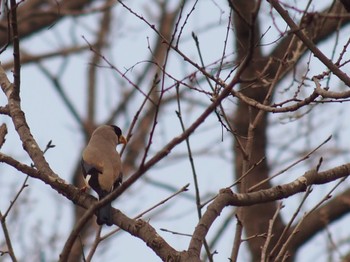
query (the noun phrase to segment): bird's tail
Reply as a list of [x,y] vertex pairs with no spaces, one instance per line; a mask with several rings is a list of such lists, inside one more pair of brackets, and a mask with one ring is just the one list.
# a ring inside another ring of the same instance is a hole
[[101,207],[97,212],[97,219],[96,221],[98,225],[102,225],[105,224],[109,226],[111,226],[113,223],[112,218],[112,214],[111,203],[106,204],[106,205]]
[[[109,226],[113,225],[112,212],[112,207],[111,202],[110,202],[105,205],[99,208],[96,215],[97,217],[96,221],[98,225],[102,225],[105,224],[108,226]],[[108,195],[108,192],[103,190],[99,192],[99,199],[101,200]]]

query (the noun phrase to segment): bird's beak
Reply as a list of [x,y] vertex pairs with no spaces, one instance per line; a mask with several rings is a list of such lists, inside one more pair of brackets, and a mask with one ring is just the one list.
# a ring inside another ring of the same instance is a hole
[[121,144],[125,144],[124,145],[127,143],[127,139],[122,135],[119,139],[119,143]]

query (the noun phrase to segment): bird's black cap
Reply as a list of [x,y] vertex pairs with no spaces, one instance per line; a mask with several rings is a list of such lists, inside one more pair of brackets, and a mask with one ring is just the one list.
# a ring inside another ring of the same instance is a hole
[[112,127],[113,127],[114,131],[118,137],[121,137],[122,133],[121,129],[117,126],[113,125],[109,125]]

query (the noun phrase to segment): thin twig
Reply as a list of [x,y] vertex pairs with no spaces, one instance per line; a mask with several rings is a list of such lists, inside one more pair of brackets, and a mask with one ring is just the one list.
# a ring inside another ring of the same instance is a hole
[[108,66],[119,74],[131,85],[136,89],[153,104],[157,104],[148,96],[129,78],[124,74],[126,73],[122,73],[120,69],[119,69],[110,62],[105,56],[101,54],[96,50],[95,49],[84,36],[82,36],[83,40],[89,45],[91,51],[95,52]]
[[5,239],[7,246],[8,251],[7,252],[10,256],[13,262],[17,262],[17,261],[12,245],[11,238],[10,240],[10,235],[7,228],[6,221],[6,217],[2,215],[1,210],[0,213],[0,218],[1,224],[3,231]]
[[[168,197],[162,200],[156,204],[139,214],[133,218],[135,220],[140,218],[146,214],[150,212],[158,207],[162,205],[168,201],[181,193],[186,192],[188,189],[189,184],[187,184],[184,186],[176,192]],[[101,241],[109,237],[119,231],[120,231],[120,228],[118,228],[101,237]]]
[[19,99],[20,87],[20,65],[21,67],[20,58],[19,37],[18,31],[17,16],[17,10],[18,4],[17,6],[16,0],[10,0],[11,10],[10,9],[11,16],[10,14],[11,20],[12,37],[13,47],[14,67],[13,78],[14,76],[14,84],[13,82],[14,88],[14,98]]
[[324,145],[328,142],[329,142],[332,137],[332,135],[331,135],[326,139],[318,146],[309,152],[303,157],[294,162],[288,166],[277,173],[261,181],[248,189],[248,192],[252,192],[253,191],[258,187],[267,182],[282,174],[298,164],[299,163],[307,159],[315,152]]
[[99,201],[96,201],[84,214],[79,220],[74,227],[69,236],[66,242],[60,255],[59,262],[63,262],[67,261],[71,250],[76,238],[78,237],[82,229],[95,212],[97,209],[103,206],[112,201],[118,196],[117,191],[118,190],[116,190],[112,192],[107,196]]
[[[144,106],[145,106],[147,101],[148,101],[151,94],[153,92],[157,85],[157,78],[155,77],[152,85],[147,94],[144,98],[139,108],[135,114],[131,123],[129,127],[128,132],[126,138],[129,141],[132,135],[138,119],[139,117],[139,116],[143,110]],[[124,145],[121,150],[120,155],[122,156],[124,151],[126,147],[126,145]]]
[[278,249],[285,239],[287,234],[288,233],[298,214],[300,213],[301,209],[306,201],[306,200],[313,190],[309,186],[305,193],[296,210],[293,214],[287,225],[285,226],[283,231],[279,237],[279,238],[272,250],[271,250],[269,255],[270,257],[274,257],[274,254],[278,252],[277,251]]
[[291,30],[309,49],[327,68],[348,86],[350,86],[350,79],[347,75],[347,74],[340,70],[337,65],[336,65],[322,53],[309,37],[297,26],[288,13],[281,5],[278,0],[269,0],[270,3],[281,16],[286,23],[287,23]]
[[270,243],[272,238],[274,237],[273,232],[273,227],[279,215],[280,211],[284,206],[283,207],[282,202],[280,202],[277,207],[274,215],[272,219],[270,219],[269,224],[267,235],[265,242],[262,248],[261,255],[261,262],[269,261],[268,257],[267,256],[268,247]]
[[0,150],[1,148],[5,142],[6,141],[5,136],[6,138],[7,132],[8,132],[7,127],[5,123],[3,123],[0,127]]
[[20,195],[26,187],[28,187],[27,181],[28,181],[29,176],[26,176],[26,177],[20,189],[15,196],[13,201],[11,201],[10,205],[3,216],[4,218],[5,220],[7,216],[12,208],[19,197]]
[[169,230],[164,228],[160,228],[161,231],[169,233],[176,235],[191,237],[193,236],[191,234],[187,234],[174,231]]
[[[198,179],[192,153],[190,144],[189,137],[186,138],[186,143],[189,161],[191,166],[192,174],[195,188],[196,204],[198,218],[199,220],[202,216],[201,209],[201,203],[200,192],[199,188]],[[177,101],[178,111],[176,111],[176,113],[179,119],[183,133],[186,129],[182,118],[181,107],[179,92],[179,88],[177,85],[176,89],[177,95]],[[203,242],[209,261],[213,261],[211,255],[210,248],[206,240],[204,238]]]
[[240,246],[242,242],[242,238],[243,226],[241,221],[238,215],[236,214],[237,223],[236,224],[235,236],[234,238],[233,245],[231,253],[230,261],[232,262],[236,262],[237,260],[240,247]]
[[[309,212],[304,214],[304,216],[300,219],[292,232],[288,238],[284,241],[282,246],[277,255],[275,259],[275,261],[281,261],[283,256],[284,257],[285,257],[287,249],[289,243],[292,239],[294,235],[298,232],[300,227],[301,227],[302,222],[304,221],[306,217],[311,211]],[[302,204],[310,194],[312,191],[311,187],[308,187],[308,188],[305,194],[302,202],[300,206],[299,204],[299,208],[300,208]],[[297,213],[298,212],[295,212],[295,216]],[[277,249],[277,244],[276,247]]]
[[10,205],[6,211],[4,216],[0,210],[0,218],[1,224],[5,238],[8,250],[8,254],[9,254],[13,262],[15,262],[17,261],[12,244],[6,223],[6,219],[9,213],[20,195],[23,191],[28,185],[26,184],[29,177],[30,176],[27,176],[22,184],[21,188],[20,189],[15,196],[13,201],[11,201]]
[[101,241],[101,236],[102,226],[100,226],[96,232],[95,240],[94,241],[91,248],[89,253],[86,259],[86,262],[90,262],[91,261],[93,256],[96,251],[98,246]]
[[339,182],[335,184],[325,197],[320,200],[311,210],[304,214],[304,215],[297,224],[288,238],[284,243],[281,249],[276,257],[276,261],[281,260],[282,260],[282,256],[285,257],[287,252],[289,243],[290,243],[294,236],[299,230],[299,229],[306,218],[308,216],[312,213],[325,202],[329,200],[331,196],[331,195],[339,185],[343,183],[347,178],[347,176],[342,178],[341,178]]
[[[195,9],[198,2],[198,0],[196,0],[193,4],[193,5],[191,9],[187,14],[182,26],[181,26],[175,46],[178,47],[181,36],[186,24],[187,24],[187,22],[189,18]],[[184,5],[186,2],[187,1],[183,1],[183,4],[181,6],[181,10],[180,14],[182,13],[184,6]],[[179,17],[179,21],[180,23],[180,19]],[[177,23],[176,28],[178,25]]]

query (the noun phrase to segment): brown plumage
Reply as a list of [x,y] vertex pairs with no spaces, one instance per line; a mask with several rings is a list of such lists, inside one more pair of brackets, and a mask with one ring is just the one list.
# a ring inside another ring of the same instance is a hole
[[[106,196],[117,187],[119,186],[122,181],[122,166],[120,156],[116,150],[116,146],[121,143],[127,143],[119,127],[111,125],[102,125],[95,130],[92,135],[88,144],[84,150],[82,156],[82,167],[83,173],[87,186],[91,187],[98,195],[100,200]],[[111,212],[111,203],[108,204],[100,208],[97,213],[97,222],[99,225],[106,224],[110,226],[113,224]]]

